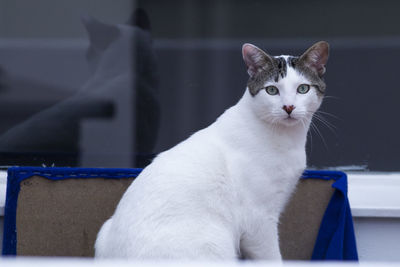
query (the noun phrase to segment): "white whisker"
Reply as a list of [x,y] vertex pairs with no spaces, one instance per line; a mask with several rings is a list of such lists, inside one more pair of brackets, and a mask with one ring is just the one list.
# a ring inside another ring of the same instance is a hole
[[321,132],[318,128],[316,124],[311,120],[313,119],[308,120],[310,121],[310,129],[316,132],[316,133],[321,139],[327,151],[329,151],[329,149],[323,136]]
[[330,130],[333,134],[337,136],[337,130],[336,132],[337,127],[332,123],[327,120],[322,114],[317,114],[320,112],[318,111],[314,113],[310,112],[307,113],[312,114],[312,118],[314,118],[323,125]]
[[336,135],[337,135],[336,128],[337,127],[328,121],[323,117],[322,116],[315,113],[313,117],[319,121],[320,122],[330,130]]
[[319,113],[325,115],[330,116],[336,119],[341,120],[340,118],[330,113],[319,110],[314,114],[318,114]]
[[[307,132],[307,136],[310,136],[310,145],[312,151],[313,148],[313,141],[312,130],[310,130],[311,126],[310,124],[310,120],[306,117],[302,117],[301,122],[302,123],[304,127]],[[307,124],[309,125],[308,130],[307,128]]]
[[312,122],[311,121],[311,125],[315,126],[313,128],[320,137],[326,149],[329,150],[329,149],[324,138],[322,134],[316,125]]
[[324,95],[323,100],[327,99],[328,100],[332,99],[335,100],[340,100],[340,98],[335,96],[325,96]]

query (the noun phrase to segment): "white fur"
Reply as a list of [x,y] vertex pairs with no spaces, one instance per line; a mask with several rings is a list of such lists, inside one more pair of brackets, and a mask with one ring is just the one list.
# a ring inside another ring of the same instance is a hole
[[[253,259],[281,259],[278,234],[278,223],[280,215],[306,165],[305,145],[307,133],[313,112],[317,110],[322,100],[314,88],[304,95],[296,93],[297,85],[309,82],[295,70],[288,68],[288,75],[272,85],[279,87],[280,95],[273,96],[261,91],[253,97],[247,90],[239,102],[219,117],[216,122],[169,150],[160,154],[139,176],[128,189],[122,198],[113,216],[104,225],[99,233],[95,246],[96,257],[123,257],[141,259],[197,259],[203,260],[222,259],[227,260],[237,258],[241,255]],[[294,105],[292,119],[288,119],[288,114],[282,109],[282,105]]]

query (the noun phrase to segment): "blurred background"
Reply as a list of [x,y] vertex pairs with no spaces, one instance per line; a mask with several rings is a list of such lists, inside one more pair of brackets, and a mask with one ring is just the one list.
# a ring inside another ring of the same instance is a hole
[[398,63],[400,59],[400,1],[307,1],[183,0],[121,0],[117,1],[105,0],[0,0],[0,165],[107,167],[142,167],[149,163],[154,155],[173,146],[198,130],[212,123],[223,111],[237,102],[243,94],[248,77],[241,53],[241,45],[246,42],[253,43],[272,55],[290,54],[298,56],[316,41],[325,40],[332,46],[326,74],[327,92],[320,114],[325,120],[315,120],[307,144],[308,162],[309,168],[333,168],[347,170],[400,171],[400,130],[397,107],[400,94]]

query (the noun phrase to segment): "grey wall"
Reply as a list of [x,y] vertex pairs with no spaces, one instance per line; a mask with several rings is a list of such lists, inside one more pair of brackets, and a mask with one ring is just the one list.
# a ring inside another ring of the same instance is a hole
[[160,0],[142,0],[137,3],[149,12],[155,37],[166,38],[180,38],[184,37],[205,38],[285,38],[290,37],[303,38],[381,36],[396,35],[400,34],[399,24],[400,20],[398,13],[400,9],[400,2],[393,0],[376,1],[372,0],[362,0],[348,1],[344,0],[332,1],[304,0],[300,1],[280,0],[172,0],[165,1]]

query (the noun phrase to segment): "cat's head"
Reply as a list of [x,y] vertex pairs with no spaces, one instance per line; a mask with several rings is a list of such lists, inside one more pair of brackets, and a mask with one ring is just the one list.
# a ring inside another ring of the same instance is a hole
[[278,125],[290,126],[300,124],[306,125],[310,123],[312,117],[321,104],[325,91],[326,86],[323,77],[329,53],[329,46],[327,42],[321,41],[312,46],[299,57],[293,56],[271,56],[252,44],[244,44],[242,49],[243,57],[248,69],[249,78],[247,86],[253,100],[253,109],[264,121]]

